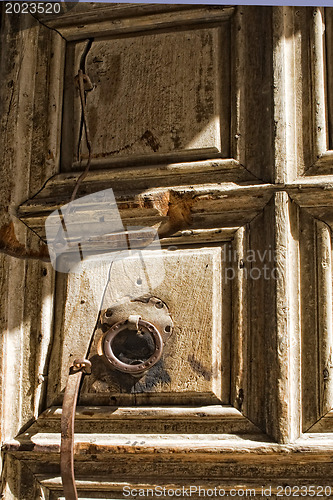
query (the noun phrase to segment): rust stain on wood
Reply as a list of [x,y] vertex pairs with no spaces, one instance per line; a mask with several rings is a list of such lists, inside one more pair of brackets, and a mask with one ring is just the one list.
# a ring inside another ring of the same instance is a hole
[[167,191],[165,192],[161,192],[157,193],[154,195],[152,204],[158,211],[160,215],[167,216],[169,211],[170,201],[170,193],[171,192]]
[[[186,194],[176,193],[170,190],[169,195],[167,214],[168,219],[167,222],[160,227],[159,236],[161,237],[165,237],[191,225],[192,219],[192,208],[194,203],[194,199],[191,194],[185,193]],[[166,206],[161,203],[157,207],[164,209],[160,215],[164,215]],[[165,204],[167,200],[163,200]]]
[[3,225],[0,229],[0,252],[4,253],[10,256],[23,259],[39,259],[46,262],[50,261],[47,245],[42,242],[39,251],[34,251],[27,248],[18,241],[16,237],[15,230],[13,221]]

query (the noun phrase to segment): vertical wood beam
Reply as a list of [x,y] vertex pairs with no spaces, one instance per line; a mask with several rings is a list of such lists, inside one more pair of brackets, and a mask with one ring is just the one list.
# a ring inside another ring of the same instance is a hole
[[232,122],[231,126],[232,134],[232,156],[257,177],[266,182],[273,182],[273,130],[272,119],[273,115],[272,76],[272,11],[270,7],[238,6],[233,20],[232,55],[232,87],[234,94],[232,105]]
[[277,387],[276,422],[272,419],[270,433],[275,435],[279,442],[289,442],[298,438],[301,431],[300,401],[301,397],[300,372],[300,327],[299,322],[300,318],[299,289],[300,274],[299,263],[299,223],[298,206],[293,203],[285,192],[277,192],[274,197],[275,238],[276,262],[278,272],[276,284],[276,349],[275,354],[276,358],[278,382]]
[[328,116],[327,120],[328,144],[328,149],[333,150],[333,93],[332,89],[333,85],[333,8],[326,8],[325,11],[325,54],[325,61],[327,77],[326,87],[327,89],[327,96]]
[[[248,286],[249,308],[249,348],[247,366],[249,392],[244,403],[244,412],[247,417],[278,442],[288,443],[300,436],[300,352],[299,307],[298,228],[298,208],[289,198],[286,192],[277,192],[263,212],[254,219],[250,225],[250,236],[249,247],[256,260],[249,264]],[[261,275],[256,268],[260,268],[259,262],[263,259],[266,270],[262,267]]]
[[319,401],[320,417],[332,409],[333,403],[333,379],[332,375],[333,361],[333,343],[332,324],[333,320],[332,307],[332,266],[331,243],[331,232],[329,227],[323,221],[316,221],[317,243],[317,274],[318,306],[318,343],[319,347],[318,352],[318,370],[317,376],[319,387]]
[[327,104],[325,92],[326,83],[325,66],[325,40],[324,7],[315,7],[313,10],[312,22],[310,27],[311,31],[310,39],[312,50],[311,56],[312,70],[312,109],[314,110],[313,119],[314,147],[313,153],[316,159],[320,157],[328,148],[328,137],[326,117],[326,112]]
[[292,180],[297,176],[296,161],[296,139],[295,116],[295,72],[294,39],[295,32],[294,25],[294,7],[275,7],[273,10],[273,24],[274,28],[273,35],[274,44],[273,55],[273,62],[274,72],[273,76],[274,96],[274,108],[275,142],[274,146],[275,152],[275,170],[274,181],[277,183],[285,183]]
[[[61,96],[61,62],[63,41],[59,35],[42,26],[31,15],[3,16],[1,28],[1,56],[0,63],[2,82],[0,91],[1,113],[0,155],[1,159],[0,170],[2,182],[0,188],[0,228],[2,243],[6,237],[6,243],[38,255],[41,247],[39,238],[25,227],[15,216],[16,207],[39,190],[48,178],[57,172],[58,160],[55,152],[59,147]],[[50,264],[34,260],[25,260],[1,254],[2,299],[0,304],[1,352],[1,440],[10,439],[37,416],[43,407],[48,358],[52,332],[54,272]],[[48,71],[56,73],[56,67],[60,68],[59,75],[50,86],[47,77]],[[48,58],[50,66],[44,67]]]
[[246,258],[248,247],[248,228],[242,227],[236,232],[231,250],[231,258],[227,265],[232,267],[235,278],[232,282],[232,338],[231,342],[232,346],[231,381],[231,404],[240,411],[246,411],[247,403],[247,396],[250,392],[249,379],[247,376],[247,348],[249,340],[248,335],[248,295],[247,278],[243,270],[246,263]]
[[320,405],[318,371],[318,353],[319,349],[318,336],[317,283],[317,252],[316,229],[316,221],[309,213],[300,208],[300,257],[301,277],[300,284],[301,304],[302,346],[301,372],[302,374],[302,411],[303,431],[306,431],[314,422],[320,418]]

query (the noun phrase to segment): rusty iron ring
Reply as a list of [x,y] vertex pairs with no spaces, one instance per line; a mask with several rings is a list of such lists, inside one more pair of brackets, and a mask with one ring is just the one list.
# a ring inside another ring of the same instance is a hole
[[128,328],[128,320],[122,321],[115,324],[106,332],[103,343],[103,351],[106,358],[111,365],[116,369],[124,373],[135,374],[141,373],[155,365],[161,358],[163,347],[163,340],[159,331],[153,324],[140,318],[138,321],[138,326],[148,331],[154,340],[155,346],[155,351],[147,360],[138,364],[132,365],[120,361],[114,354],[111,346],[114,339],[120,332]]

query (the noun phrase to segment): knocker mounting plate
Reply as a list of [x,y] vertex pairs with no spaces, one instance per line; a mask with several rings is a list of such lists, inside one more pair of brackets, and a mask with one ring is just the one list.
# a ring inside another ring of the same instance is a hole
[[151,368],[161,359],[164,344],[172,333],[173,323],[166,305],[163,301],[156,297],[145,297],[137,299],[127,299],[101,312],[101,326],[104,334],[98,343],[98,351],[104,360],[112,368],[127,374],[138,375]]

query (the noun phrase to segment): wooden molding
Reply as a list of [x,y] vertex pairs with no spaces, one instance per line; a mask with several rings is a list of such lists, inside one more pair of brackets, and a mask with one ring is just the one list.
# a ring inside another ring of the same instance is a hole
[[227,20],[231,17],[234,11],[234,6],[213,6],[201,7],[185,6],[141,5],[143,4],[123,6],[108,4],[95,4],[91,9],[90,4],[88,9],[79,5],[58,17],[51,16],[47,17],[41,15],[39,19],[50,28],[55,29],[68,41],[94,37],[127,35],[136,33],[170,29],[184,29],[206,23],[216,23]]
[[[89,194],[110,188],[114,189],[119,212],[125,225],[148,225],[158,227],[161,237],[170,235],[190,226],[186,221],[176,220],[171,214],[169,207],[176,203],[189,203],[192,221],[190,229],[206,229],[220,227],[240,226],[255,216],[267,202],[271,195],[272,185],[248,182],[253,178],[244,168],[235,166],[236,174],[241,182],[225,182],[229,174],[230,163],[222,161],[210,162],[183,165],[186,174],[182,174],[182,165],[172,165],[158,169],[146,169],[146,175],[139,179],[140,172],[131,171],[126,174],[119,171],[94,171],[90,172],[80,188],[79,196]],[[61,174],[51,179],[37,195],[20,206],[16,216],[44,240],[45,236],[45,220],[52,212],[68,202],[79,174]],[[187,173],[192,169],[191,186],[186,185]],[[97,216],[87,210],[87,222]],[[163,177],[158,177],[158,172],[166,173],[164,180],[167,186],[163,188]],[[218,176],[223,182],[217,184]],[[159,187],[150,187],[158,182]],[[208,180],[207,184],[202,184],[203,180]],[[236,164],[231,162],[232,169]]]

